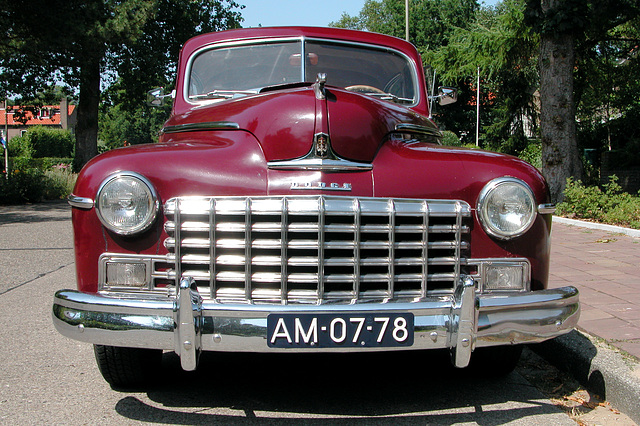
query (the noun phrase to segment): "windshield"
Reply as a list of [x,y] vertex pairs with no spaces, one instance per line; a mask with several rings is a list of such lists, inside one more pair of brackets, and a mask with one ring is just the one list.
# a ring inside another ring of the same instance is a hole
[[412,104],[416,102],[416,80],[412,65],[408,58],[397,52],[385,49],[354,44],[315,40],[297,40],[213,48],[200,52],[191,62],[188,84],[188,98],[193,102],[210,99],[224,99],[256,93],[266,87],[315,82],[318,73],[327,73],[327,85],[339,87],[397,103]]

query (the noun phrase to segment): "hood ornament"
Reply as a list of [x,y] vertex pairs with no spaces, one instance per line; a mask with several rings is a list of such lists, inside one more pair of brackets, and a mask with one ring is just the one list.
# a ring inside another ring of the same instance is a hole
[[325,89],[325,85],[327,80],[327,76],[326,73],[318,73],[317,76],[316,81],[312,86],[317,100],[322,100],[326,99]]

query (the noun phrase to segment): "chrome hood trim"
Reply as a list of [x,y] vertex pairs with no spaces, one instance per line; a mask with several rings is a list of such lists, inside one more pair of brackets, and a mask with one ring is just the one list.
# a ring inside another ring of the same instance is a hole
[[234,122],[224,121],[217,121],[215,122],[210,122],[192,123],[176,125],[167,126],[162,129],[162,133],[176,133],[194,131],[219,130],[236,130],[240,128],[239,124]]
[[367,171],[372,169],[373,165],[369,163],[357,162],[344,159],[338,156],[333,149],[329,135],[321,132],[316,134],[311,149],[305,156],[290,160],[271,161],[267,163],[269,169],[305,170],[338,171]]

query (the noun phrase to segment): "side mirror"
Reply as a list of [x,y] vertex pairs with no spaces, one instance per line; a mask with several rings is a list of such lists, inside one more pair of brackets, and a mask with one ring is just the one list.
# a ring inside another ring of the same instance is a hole
[[164,88],[155,88],[147,92],[147,106],[158,107],[164,106],[166,102],[166,98],[173,98],[175,94],[175,91],[170,92],[172,93],[166,94],[164,92]]
[[442,106],[450,104],[457,102],[457,89],[452,87],[444,87],[442,86],[438,88],[438,96],[437,94],[438,104]]

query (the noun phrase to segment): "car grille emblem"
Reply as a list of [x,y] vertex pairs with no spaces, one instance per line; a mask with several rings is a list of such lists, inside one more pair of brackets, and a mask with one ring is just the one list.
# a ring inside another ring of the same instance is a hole
[[328,135],[324,133],[319,133],[314,136],[315,153],[316,157],[325,158],[328,156],[329,148],[329,144],[330,144]]

